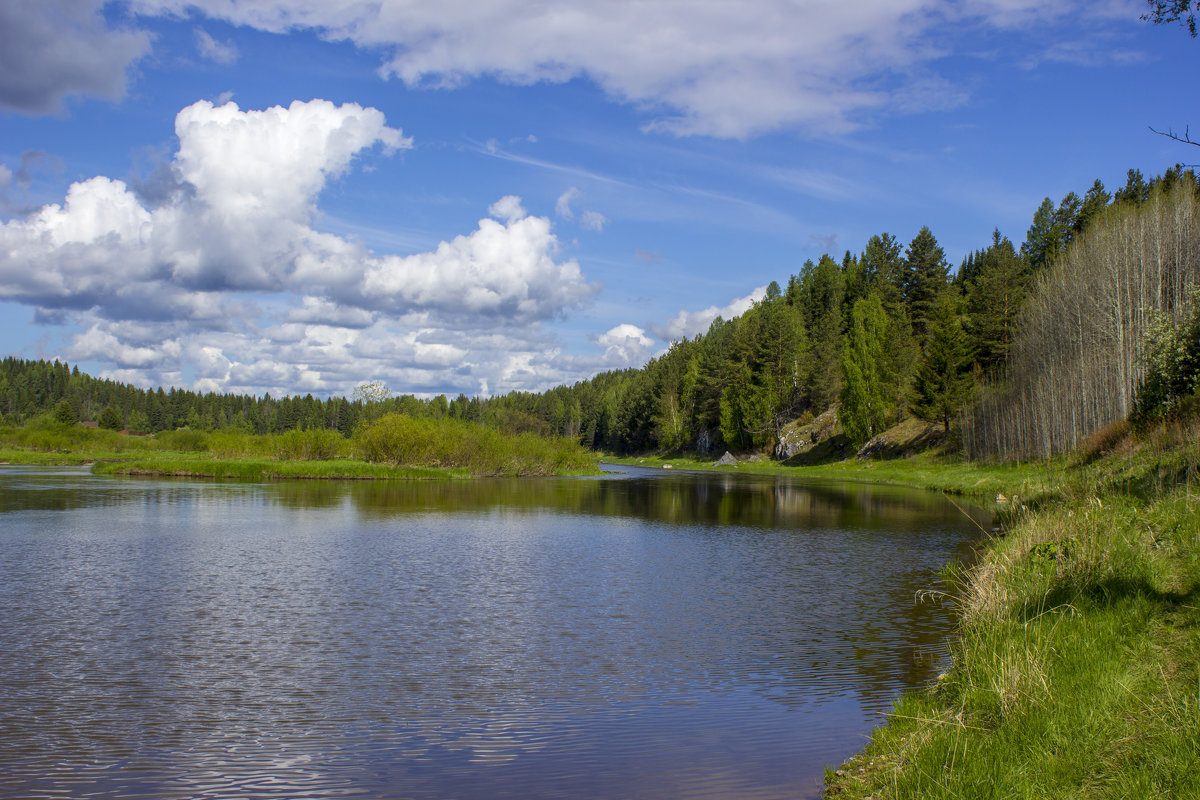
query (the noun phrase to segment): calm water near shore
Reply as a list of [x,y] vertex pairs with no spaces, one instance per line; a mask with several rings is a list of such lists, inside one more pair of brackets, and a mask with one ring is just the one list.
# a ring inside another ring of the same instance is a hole
[[0,798],[739,798],[805,798],[819,795],[823,769],[858,750],[897,694],[933,680],[954,622],[948,607],[914,600],[947,561],[967,557],[980,531],[964,512],[937,494],[875,487],[803,483],[783,478],[636,470],[608,478],[423,482],[296,482],[253,484],[101,478],[79,468],[0,467]]

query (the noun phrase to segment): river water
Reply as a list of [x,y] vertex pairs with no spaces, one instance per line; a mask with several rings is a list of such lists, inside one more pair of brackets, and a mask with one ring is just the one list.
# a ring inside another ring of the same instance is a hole
[[967,558],[980,530],[962,510],[935,494],[772,478],[637,470],[599,479],[491,480],[452,482],[291,482],[251,484],[109,478],[70,468],[0,467],[0,798],[429,798],[802,798],[819,796],[823,769],[857,751],[898,694],[933,680],[954,622],[946,606],[914,600],[948,560]]

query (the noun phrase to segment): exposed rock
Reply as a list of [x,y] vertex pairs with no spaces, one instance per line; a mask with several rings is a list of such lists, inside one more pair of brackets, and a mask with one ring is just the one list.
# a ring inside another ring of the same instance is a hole
[[716,462],[716,466],[736,466],[738,462],[736,458],[727,450],[724,455]]
[[674,468],[672,464],[666,463],[668,464],[663,464],[662,467],[664,469],[672,469]]

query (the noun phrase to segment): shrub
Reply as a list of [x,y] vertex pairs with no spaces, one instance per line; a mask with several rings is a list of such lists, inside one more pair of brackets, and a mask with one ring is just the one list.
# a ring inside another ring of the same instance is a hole
[[162,444],[163,448],[173,450],[199,452],[207,449],[207,433],[185,427],[170,431],[164,431],[156,434],[155,439]]
[[356,442],[363,460],[400,466],[430,466],[448,468],[465,468],[475,475],[546,475],[595,469],[594,457],[577,443],[561,437],[544,437],[532,433],[506,434],[479,424],[447,418],[439,419],[416,418],[397,414],[386,414],[360,431]]
[[1168,416],[1188,398],[1194,396],[1200,385],[1200,293],[1190,298],[1191,311],[1176,321],[1160,315],[1147,336],[1143,358],[1145,375],[1136,393],[1134,411],[1130,418],[1137,425],[1143,428]]
[[338,457],[341,453],[343,442],[341,435],[335,431],[319,428],[311,428],[306,430],[293,429],[275,437],[275,454],[277,458],[289,460],[327,460]]

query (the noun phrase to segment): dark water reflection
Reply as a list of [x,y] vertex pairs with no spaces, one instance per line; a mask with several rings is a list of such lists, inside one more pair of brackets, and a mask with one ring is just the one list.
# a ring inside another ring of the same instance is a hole
[[946,608],[913,602],[945,561],[966,556],[977,530],[961,511],[936,495],[878,488],[810,485],[770,478],[637,472],[608,479],[436,483],[302,482],[255,485],[94,478],[82,470],[6,467],[0,475],[0,798],[148,798],[792,798],[818,795],[822,768],[852,753],[898,692],[932,679],[950,623]]

